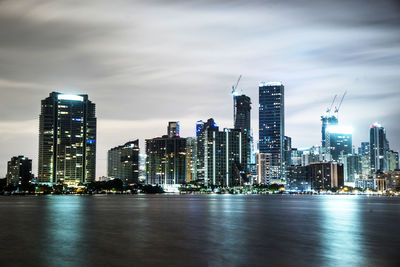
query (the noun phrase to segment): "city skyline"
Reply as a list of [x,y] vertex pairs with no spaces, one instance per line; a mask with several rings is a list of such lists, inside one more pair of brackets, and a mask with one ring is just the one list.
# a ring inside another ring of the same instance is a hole
[[[222,129],[233,127],[231,87],[239,74],[244,75],[238,87],[252,100],[252,126],[255,140],[258,140],[258,82],[279,81],[285,84],[285,135],[292,137],[293,147],[307,147],[320,144],[320,118],[334,95],[349,90],[339,114],[339,123],[354,126],[353,144],[359,146],[361,141],[369,141],[369,127],[377,121],[385,127],[392,150],[400,151],[400,127],[397,122],[400,109],[397,103],[400,99],[399,87],[398,34],[395,3],[378,4],[346,12],[345,8],[331,3],[333,10],[342,10],[342,22],[319,14],[310,18],[303,18],[312,11],[324,11],[318,4],[311,10],[299,8],[299,15],[286,9],[284,5],[262,5],[257,11],[257,0],[244,5],[233,2],[197,4],[191,3],[181,6],[179,1],[167,7],[160,3],[136,4],[132,7],[122,2],[116,13],[123,15],[121,20],[112,14],[104,15],[108,7],[106,3],[87,2],[82,8],[95,7],[91,19],[78,12],[73,14],[73,7],[61,2],[48,5],[43,1],[36,3],[35,9],[25,15],[25,10],[30,10],[28,3],[14,3],[4,0],[0,5],[0,17],[7,28],[1,28],[4,38],[0,45],[2,52],[0,87],[2,94],[0,109],[3,115],[0,122],[1,130],[0,175],[5,176],[7,159],[22,154],[33,160],[33,173],[37,176],[38,126],[41,100],[53,91],[78,94],[88,94],[97,106],[98,128],[97,177],[106,174],[107,150],[136,138],[140,138],[140,147],[144,148],[144,140],[163,135],[168,121],[181,121],[181,136],[195,136],[195,121],[212,117]],[[276,30],[264,25],[270,20],[286,14],[295,16],[275,24]],[[150,24],[149,14],[157,14],[163,19],[164,25]],[[245,38],[248,27],[262,33],[249,36],[249,42],[240,43],[240,37]],[[128,34],[137,30],[144,38],[137,44]],[[191,17],[208,19],[204,30]],[[270,18],[257,16],[264,10],[274,11]],[[135,18],[127,13],[136,9],[144,11]],[[300,36],[295,23],[300,23],[304,37]],[[331,34],[341,36],[340,40],[326,39]],[[33,25],[28,33],[24,31],[24,24]],[[220,38],[217,33],[225,30],[227,34]],[[243,7],[255,12],[239,12]],[[375,20],[366,17],[373,12]],[[198,35],[191,35],[192,30],[198,30]],[[283,40],[278,46],[273,44],[277,40]],[[179,22],[174,15],[182,15]],[[357,0],[347,5],[358,5]],[[156,40],[167,40],[160,45]],[[141,47],[139,55],[134,51]],[[165,30],[172,35],[162,34]],[[322,22],[318,28],[315,22]],[[145,23],[138,23],[141,18]]]

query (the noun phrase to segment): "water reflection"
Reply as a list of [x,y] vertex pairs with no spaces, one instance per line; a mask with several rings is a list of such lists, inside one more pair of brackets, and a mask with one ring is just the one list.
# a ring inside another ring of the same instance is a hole
[[50,196],[45,203],[46,205],[46,217],[44,218],[45,222],[43,226],[46,240],[42,245],[43,258],[47,266],[87,266],[86,258],[85,237],[81,231],[87,227],[88,227],[84,221],[88,219],[85,213],[85,197],[57,196]]
[[321,242],[324,261],[323,265],[327,266],[340,266],[344,265],[351,266],[365,266],[366,264],[365,259],[367,259],[363,245],[365,243],[363,235],[363,227],[360,214],[359,199],[355,196],[324,196],[325,200],[320,202],[323,216],[321,228],[322,232],[322,238]]

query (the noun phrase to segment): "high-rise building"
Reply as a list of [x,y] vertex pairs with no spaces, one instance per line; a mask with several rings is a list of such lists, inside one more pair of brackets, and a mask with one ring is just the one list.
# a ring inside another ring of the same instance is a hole
[[316,190],[326,189],[328,190],[334,188],[339,188],[344,186],[344,177],[343,164],[335,162],[322,162],[320,163],[313,163],[309,165],[309,171],[311,183],[311,189]]
[[384,128],[379,124],[376,123],[370,127],[370,156],[371,164],[370,162],[371,169],[371,173],[373,174],[379,171],[386,171],[386,159],[385,155],[387,150],[389,150],[389,146],[388,142],[386,138],[386,132]]
[[251,110],[251,104],[250,97],[249,97],[245,95],[240,95],[235,92],[233,93],[234,107],[234,128],[237,129],[241,129],[249,133],[251,128],[251,118],[250,114]]
[[123,145],[119,146],[113,148],[108,151],[108,177],[121,179],[125,184],[137,184],[139,181],[139,140],[137,140],[128,142]]
[[356,178],[358,178],[361,174],[362,176],[362,156],[355,154],[351,155],[348,155],[344,156],[342,162],[343,162],[344,172],[344,182],[347,183],[354,183]]
[[179,121],[175,121],[173,122],[169,122],[168,127],[168,137],[171,137],[169,138],[180,136],[180,125]]
[[7,173],[6,177],[8,186],[9,185],[15,185],[13,186],[21,185],[25,185],[29,184],[29,183],[33,177],[32,172],[32,160],[26,157],[22,156],[14,156],[16,157],[12,157],[10,161],[8,161],[7,168]]
[[186,139],[182,138],[178,135],[171,135],[171,137],[164,135],[164,136],[151,139],[146,139],[146,179],[148,184],[171,185],[183,184],[186,180]]
[[257,173],[257,182],[258,184],[262,184],[269,185],[273,183],[272,178],[272,170],[271,168],[272,154],[268,153],[257,153],[256,159]]
[[203,180],[205,185],[224,186],[234,186],[241,185],[245,182],[247,182],[247,170],[249,155],[249,147],[247,143],[248,139],[247,132],[239,129],[225,129],[221,132],[213,119],[209,119],[206,123],[203,124],[197,138],[197,158],[198,162],[197,169],[197,178]]
[[291,137],[285,136],[284,137],[283,155],[283,161],[284,171],[285,169],[285,168],[292,165],[291,157],[292,149],[292,141]]
[[351,155],[353,151],[352,150],[352,131],[351,127],[347,127],[335,125],[326,128],[326,146],[329,153],[333,161],[339,161],[345,155]]
[[96,162],[96,127],[95,104],[88,100],[88,95],[72,95],[53,92],[47,98],[41,101],[41,109],[39,131],[39,151],[38,182],[51,183],[63,182],[69,184],[74,184],[90,182],[95,180]]
[[386,159],[386,171],[393,171],[397,169],[399,169],[399,153],[392,150],[387,150],[385,155]]
[[186,165],[187,163],[186,170],[187,171],[186,178],[186,182],[189,182],[197,180],[197,141],[196,137],[190,137],[186,138]]
[[361,142],[361,145],[359,149],[359,154],[362,155],[369,155],[370,153],[370,143],[368,142]]
[[338,125],[338,120],[336,116],[327,114],[328,115],[321,116],[322,127],[321,131],[322,137],[322,147],[326,149],[326,145],[327,129],[328,128],[333,125]]
[[284,132],[284,85],[279,82],[274,82],[264,83],[265,82],[259,84],[259,153],[268,153],[272,154],[272,160],[271,165],[279,170],[277,177],[273,177],[273,179],[281,179],[282,171]]

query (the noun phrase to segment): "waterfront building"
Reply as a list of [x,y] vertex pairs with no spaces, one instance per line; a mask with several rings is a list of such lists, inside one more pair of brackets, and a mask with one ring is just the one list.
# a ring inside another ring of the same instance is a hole
[[300,192],[306,192],[311,190],[311,184],[310,167],[308,166],[288,166],[286,169],[286,184],[288,189]]
[[[151,139],[146,139],[146,180],[148,184],[169,185],[176,185],[185,183],[186,179],[186,139],[176,135],[165,135],[164,136]],[[168,130],[168,134],[170,133],[169,128]]]
[[360,156],[361,166],[361,174],[363,175],[367,175],[371,174],[371,169],[370,165],[371,161],[370,158],[370,154],[365,154],[367,155],[362,155]]
[[228,187],[241,185],[247,181],[249,153],[248,138],[247,132],[237,129],[225,129],[221,132],[212,118],[202,124],[196,124],[200,129],[198,133],[197,142],[197,178],[203,181],[205,185],[224,186]]
[[334,126],[329,126],[326,130],[326,146],[329,153],[332,161],[340,162],[342,157],[346,155],[352,155],[352,128],[336,125],[332,125]]
[[283,176],[286,177],[286,169],[287,167],[292,165],[291,155],[292,151],[292,141],[291,137],[285,136],[284,135],[283,150]]
[[32,172],[32,160],[26,157],[22,156],[14,156],[16,157],[12,157],[10,161],[8,161],[7,166],[7,172],[6,177],[7,185],[15,185],[13,186],[22,185],[27,185],[31,181],[33,177]]
[[302,160],[303,150],[295,148],[292,148],[291,153],[291,165],[297,166],[298,165],[302,165]]
[[352,155],[345,155],[342,160],[344,168],[344,182],[347,183],[354,183],[355,179],[360,175],[362,175],[362,160],[360,155],[354,154]]
[[139,140],[138,140],[128,142],[123,145],[118,146],[113,148],[108,151],[108,177],[121,179],[125,184],[139,184]]
[[186,170],[187,174],[186,175],[186,182],[190,183],[189,182],[197,180],[197,141],[196,137],[190,137],[186,138],[186,165],[187,163]]
[[54,183],[61,182],[72,185],[94,181],[96,168],[96,127],[95,104],[88,99],[88,95],[72,95],[53,92],[47,98],[41,101],[41,110],[39,128],[39,134],[38,181],[44,183]]
[[309,171],[311,183],[311,188],[314,190],[328,190],[334,188],[339,188],[344,186],[344,179],[343,164],[335,162],[322,162],[318,163],[311,163],[309,166]]
[[284,85],[279,82],[273,82],[265,83],[263,82],[259,84],[259,152],[272,154],[272,160],[271,165],[278,170],[277,174],[273,173],[273,179],[281,179],[283,163],[284,129]]
[[400,170],[397,169],[397,170],[385,172],[385,177],[388,191],[389,190],[391,190],[395,192],[399,192],[400,190]]
[[389,144],[386,138],[386,131],[384,127],[377,123],[376,123],[370,127],[370,159],[371,173],[373,174],[379,171],[386,171],[386,151],[389,150]]

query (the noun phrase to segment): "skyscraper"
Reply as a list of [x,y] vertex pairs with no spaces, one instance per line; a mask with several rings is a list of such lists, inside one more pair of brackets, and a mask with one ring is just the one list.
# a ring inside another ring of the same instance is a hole
[[249,147],[247,143],[248,139],[247,132],[239,129],[225,129],[221,132],[213,119],[209,119],[207,122],[203,124],[198,134],[197,143],[197,158],[198,162],[197,169],[197,178],[203,180],[205,185],[226,186],[234,186],[241,185],[245,182],[247,182],[247,168],[249,156]]
[[[171,137],[167,135],[150,139],[146,139],[146,179],[148,184],[170,185],[183,184],[186,180],[186,138],[182,138],[178,135],[172,134]],[[170,127],[171,123],[169,123],[168,129],[168,133],[170,133]]]
[[69,95],[56,92],[52,92],[47,98],[41,101],[41,109],[39,131],[39,155],[38,178],[38,182],[52,183],[63,182],[69,184],[75,184],[95,181],[96,159],[96,127],[95,104],[88,100],[88,95]]
[[352,155],[352,127],[347,127],[336,125],[331,125],[326,130],[326,145],[327,149],[330,154],[333,161],[340,161],[343,155]]
[[370,147],[371,173],[373,174],[379,171],[386,171],[386,159],[385,155],[387,150],[389,149],[389,145],[386,136],[386,132],[384,128],[380,124],[376,123],[370,127]]
[[233,95],[234,105],[234,128],[237,129],[241,129],[249,133],[251,128],[251,114],[250,116],[251,108],[251,104],[250,97],[249,97],[245,95],[239,95],[234,93]]
[[139,181],[139,140],[138,140],[128,142],[123,145],[119,146],[113,148],[108,151],[108,177],[121,179],[125,184],[137,184]]
[[280,179],[282,172],[283,149],[284,135],[284,87],[282,83],[278,82],[263,83],[265,82],[259,84],[259,153],[268,153],[272,154],[271,168],[274,168],[278,171],[273,171],[273,173],[278,173],[277,177],[271,177],[274,179]]
[[327,114],[328,115],[322,116],[321,117],[322,127],[321,131],[322,137],[322,147],[325,148],[326,148],[326,139],[327,131],[326,133],[327,128],[328,128],[333,125],[338,125],[338,120],[336,116]]
[[6,177],[7,181],[7,184],[10,185],[10,184],[15,186],[20,185],[27,185],[32,178],[32,160],[26,157],[22,156],[14,156],[16,157],[12,157],[10,161],[8,161],[7,168],[7,173]]

